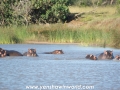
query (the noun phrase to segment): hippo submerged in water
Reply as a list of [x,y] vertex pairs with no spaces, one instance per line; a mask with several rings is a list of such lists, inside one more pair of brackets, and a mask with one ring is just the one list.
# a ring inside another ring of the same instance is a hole
[[0,57],[11,56],[23,56],[20,52],[13,50],[5,50],[1,48],[0,49]]
[[113,53],[113,51],[108,50],[106,51],[105,51],[98,56],[98,58],[95,56],[91,54],[89,54],[85,57],[88,59],[95,60],[99,59],[100,60],[113,59],[114,58]]
[[64,54],[62,50],[55,50],[51,52],[45,52],[45,54]]
[[97,57],[91,54],[89,54],[85,57],[88,59],[95,60],[97,60]]
[[114,58],[113,53],[113,51],[108,50],[106,51],[105,51],[98,56],[98,59],[103,59],[101,60],[108,59],[113,59]]
[[20,52],[13,50],[5,50],[1,48],[0,49],[0,57],[11,56],[31,56],[35,57],[38,56],[36,52],[36,49],[28,49],[28,52],[26,52],[23,54],[20,53]]
[[22,55],[27,56],[37,57],[38,56],[36,52],[36,49],[27,49],[29,50]]
[[120,60],[120,56],[118,55],[113,59],[116,60]]

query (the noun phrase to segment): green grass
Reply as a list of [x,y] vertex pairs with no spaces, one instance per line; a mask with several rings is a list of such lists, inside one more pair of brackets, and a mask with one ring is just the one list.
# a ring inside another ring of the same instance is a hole
[[101,45],[103,46],[105,42],[109,42],[108,43],[110,42],[109,39],[108,40],[106,39],[110,37],[111,33],[105,32],[101,30],[89,29],[85,30],[83,29],[79,29],[73,30],[67,29],[69,30],[60,30],[48,31],[48,41],[52,42],[67,43],[79,43],[83,45]]
[[31,34],[27,31],[27,27],[18,27],[15,26],[11,27],[6,27],[2,28],[4,27],[0,27],[0,40],[1,38],[0,43],[3,44],[8,44],[13,43],[11,44],[16,43],[22,43],[26,41],[28,39],[29,39],[32,34]]

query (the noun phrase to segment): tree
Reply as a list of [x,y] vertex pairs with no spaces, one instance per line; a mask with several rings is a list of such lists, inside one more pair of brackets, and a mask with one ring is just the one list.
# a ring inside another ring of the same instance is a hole
[[12,7],[14,2],[15,4],[15,0],[1,0],[0,3],[0,25],[10,25],[14,22],[12,21],[13,19],[13,10]]
[[119,15],[120,13],[120,0],[117,0],[117,11]]
[[66,20],[67,15],[68,17],[69,12],[68,5],[68,1],[70,0],[0,0],[0,26],[15,25],[26,25],[40,23],[48,23],[65,22]]
[[36,0],[33,5],[33,7],[30,13],[31,17],[31,21],[35,23],[50,23],[63,22],[65,21],[68,14],[69,14],[69,10],[67,6],[68,6],[68,0]]

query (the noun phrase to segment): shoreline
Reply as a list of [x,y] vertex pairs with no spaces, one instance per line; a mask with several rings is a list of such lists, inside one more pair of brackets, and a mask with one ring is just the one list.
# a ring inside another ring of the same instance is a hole
[[[66,44],[73,45],[78,45],[86,47],[105,47],[103,48],[108,47],[110,46],[104,46],[96,44],[92,44],[80,43],[63,43],[51,42],[47,42],[35,41],[27,41],[21,44],[55,44],[56,46],[56,44],[60,45],[64,44],[62,45],[68,45]],[[111,48],[112,48],[112,47],[111,46]]]
[[80,45],[80,43],[61,43],[49,42],[45,42],[33,41],[26,41],[25,44],[75,44],[73,45],[77,44],[75,45]]

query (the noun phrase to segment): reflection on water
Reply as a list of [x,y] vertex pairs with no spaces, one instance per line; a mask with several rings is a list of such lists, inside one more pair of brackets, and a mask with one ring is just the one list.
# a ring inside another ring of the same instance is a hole
[[[26,56],[20,57],[10,57],[0,58],[0,90],[26,90],[26,86],[46,86],[55,85],[57,86],[64,85],[68,86],[73,85],[89,85],[94,86],[94,90],[120,90],[120,63],[119,61],[109,60],[100,60],[96,61],[90,60],[85,59],[86,54],[91,54],[89,53],[96,55],[104,51],[105,50],[113,50],[114,55],[120,54],[120,50],[118,49],[109,48],[91,47],[82,47],[78,45],[54,45],[50,44],[46,45],[26,44],[18,44],[14,45],[0,45],[2,48],[10,50],[13,49],[13,50],[17,50],[22,53],[24,53],[29,48],[36,48],[39,57],[24,57]],[[55,50],[57,49],[61,49],[63,50],[65,54],[60,55],[46,54],[42,54],[42,53]],[[67,88],[67,89],[64,88],[64,90],[74,90],[76,89],[71,89]],[[39,90],[34,88],[29,90]],[[63,88],[61,89],[58,90],[63,90]],[[54,89],[50,89],[48,90],[52,90]],[[44,90],[46,89],[41,89]]]

